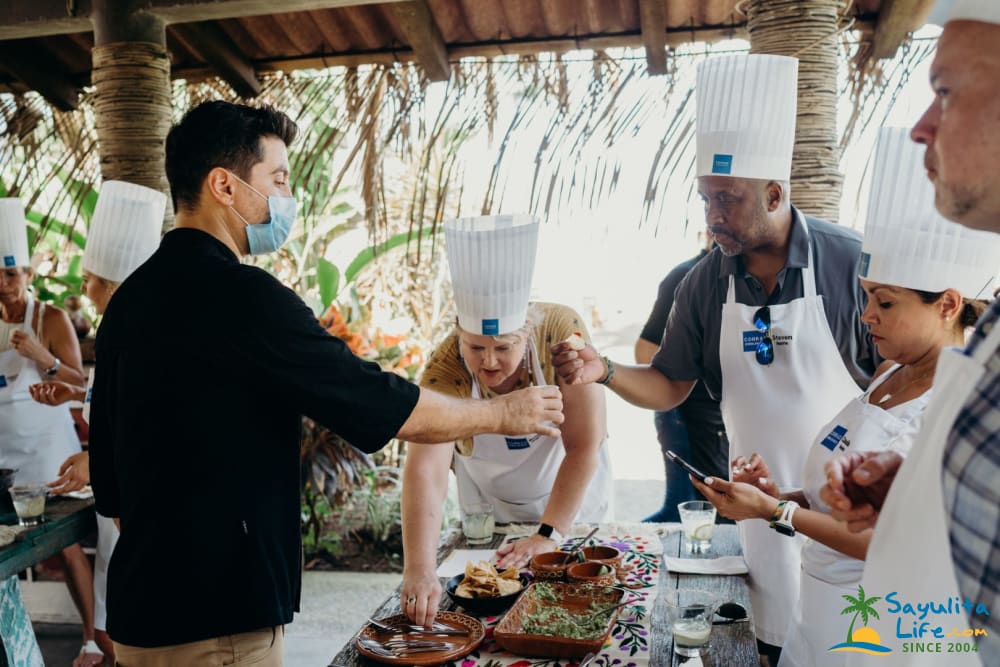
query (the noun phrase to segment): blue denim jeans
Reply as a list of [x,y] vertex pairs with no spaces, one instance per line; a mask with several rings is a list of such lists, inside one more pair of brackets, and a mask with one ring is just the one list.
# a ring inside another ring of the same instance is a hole
[[657,512],[643,519],[644,522],[680,522],[677,507],[679,503],[691,500],[702,499],[691,483],[687,472],[667,458],[665,452],[671,450],[689,462],[692,458],[692,450],[687,427],[679,410],[675,409],[668,411],[655,413],[654,421],[664,462],[666,487],[663,505]]

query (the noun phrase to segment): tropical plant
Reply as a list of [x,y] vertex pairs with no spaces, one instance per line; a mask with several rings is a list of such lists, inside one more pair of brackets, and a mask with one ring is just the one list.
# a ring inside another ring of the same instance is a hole
[[841,615],[854,614],[847,632],[847,642],[853,641],[853,630],[855,623],[860,615],[862,620],[863,626],[867,626],[869,617],[880,618],[878,613],[874,608],[874,603],[882,599],[881,597],[866,597],[863,587],[859,584],[857,597],[845,594],[841,596],[850,604],[842,610]]

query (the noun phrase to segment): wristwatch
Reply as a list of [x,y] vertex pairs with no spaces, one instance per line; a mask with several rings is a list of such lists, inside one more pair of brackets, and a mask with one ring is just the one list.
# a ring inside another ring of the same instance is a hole
[[52,366],[44,371],[47,376],[54,376],[58,371],[61,365],[60,359],[54,356],[54,362]]
[[563,537],[552,525],[544,523],[540,523],[537,533],[538,534],[546,538],[553,540],[558,546],[563,542]]
[[794,513],[799,507],[797,502],[790,500],[780,502],[775,514],[779,517],[771,522],[769,526],[779,533],[792,538],[797,533],[792,521]]

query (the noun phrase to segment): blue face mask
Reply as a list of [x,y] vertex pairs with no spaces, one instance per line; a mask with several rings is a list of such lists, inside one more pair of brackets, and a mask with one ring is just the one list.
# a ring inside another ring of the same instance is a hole
[[255,193],[267,200],[269,211],[269,218],[266,222],[251,224],[235,208],[230,207],[245,224],[250,253],[254,255],[268,254],[276,251],[284,244],[288,237],[295,219],[297,203],[295,198],[291,197],[269,196],[264,195],[236,175],[229,172],[237,179]]

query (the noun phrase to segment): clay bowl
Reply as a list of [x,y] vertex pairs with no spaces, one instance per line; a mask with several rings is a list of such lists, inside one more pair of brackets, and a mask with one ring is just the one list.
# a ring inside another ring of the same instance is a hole
[[613,565],[603,563],[595,561],[589,561],[587,562],[574,564],[569,567],[566,573],[567,579],[569,583],[574,583],[589,584],[601,586],[614,586],[618,581],[616,570]]
[[566,572],[570,564],[563,564],[568,552],[560,551],[554,551],[535,555],[531,560],[529,564],[529,568],[536,581],[561,581],[565,580]]
[[623,553],[615,547],[604,545],[584,547],[582,551],[585,560],[605,564],[614,569],[622,566],[623,558]]

